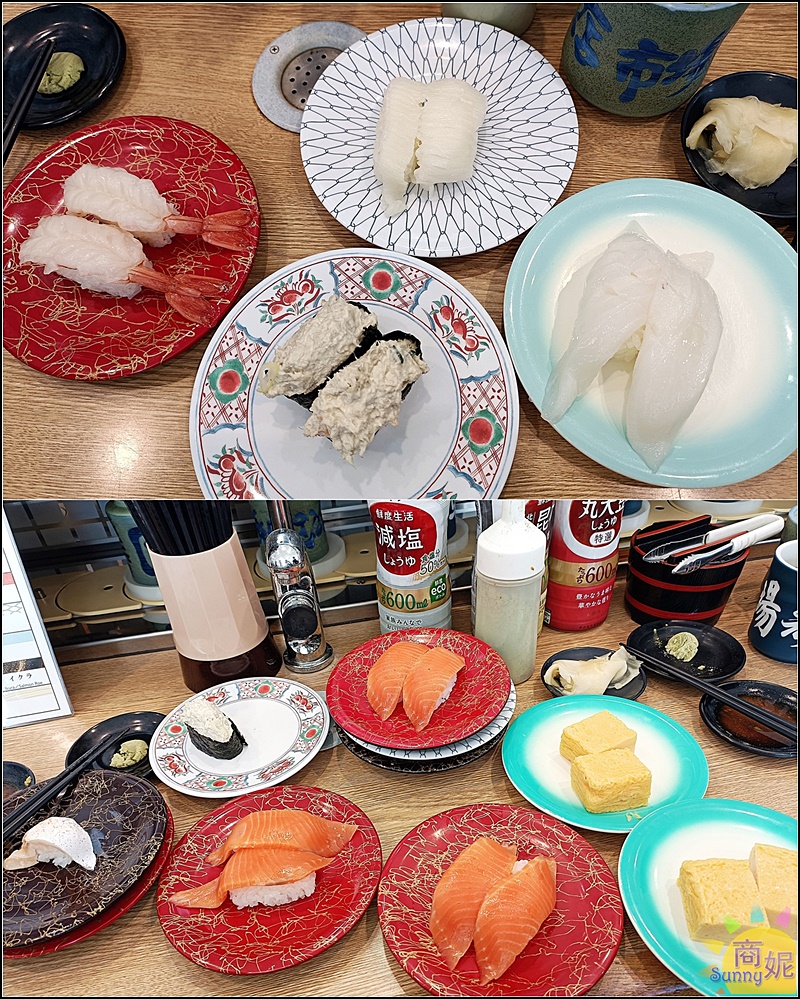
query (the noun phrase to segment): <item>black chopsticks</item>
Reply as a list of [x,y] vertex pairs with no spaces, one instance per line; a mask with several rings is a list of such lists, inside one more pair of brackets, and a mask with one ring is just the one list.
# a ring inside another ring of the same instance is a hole
[[126,503],[150,550],[162,555],[175,556],[194,554],[216,548],[228,541],[233,533],[232,507],[228,501],[205,500],[193,501],[148,500],[138,501],[130,500]]
[[797,726],[769,711],[718,688],[715,684],[688,674],[676,666],[656,657],[624,644],[620,643],[631,655],[642,661],[645,665],[649,664],[674,679],[681,681],[698,689],[755,721],[771,731],[775,732],[794,742],[797,742]]
[[18,806],[3,822],[3,836],[5,840],[16,833],[48,803],[77,779],[99,757],[110,748],[120,742],[119,733],[111,733],[106,739],[83,754],[58,775],[38,789],[23,803]]
[[17,137],[49,63],[55,46],[55,39],[49,38],[42,45],[3,125],[3,161],[5,162]]

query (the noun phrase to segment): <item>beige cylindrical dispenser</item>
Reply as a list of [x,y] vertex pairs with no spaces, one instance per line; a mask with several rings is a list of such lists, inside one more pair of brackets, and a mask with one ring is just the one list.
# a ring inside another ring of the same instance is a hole
[[238,535],[234,531],[229,539],[217,547],[194,554],[165,556],[151,550],[150,555],[171,624],[185,682],[191,691],[199,692],[218,683],[245,677],[274,676],[280,669],[281,657],[270,634],[267,621],[259,601]]

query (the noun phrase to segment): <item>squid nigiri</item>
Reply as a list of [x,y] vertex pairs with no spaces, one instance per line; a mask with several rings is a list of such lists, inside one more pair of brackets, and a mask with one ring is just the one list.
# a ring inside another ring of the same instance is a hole
[[86,163],[66,179],[64,185],[64,201],[68,212],[83,216],[90,216],[115,225],[149,245],[162,246],[170,242],[175,233],[197,235],[210,244],[233,250],[246,249],[250,244],[250,237],[246,228],[252,220],[249,210],[240,209],[194,218],[179,215],[175,206],[164,198],[151,180],[135,175],[121,167],[101,167]]
[[546,386],[541,412],[544,419],[554,424],[561,419],[576,399],[584,395],[602,367],[646,324],[653,296],[664,265],[664,251],[646,235],[638,224],[633,223],[611,242],[589,271],[577,318],[568,347],[551,374]]
[[456,183],[468,180],[472,176],[478,141],[478,130],[486,115],[487,99],[480,91],[460,79],[446,78],[427,83],[400,77],[391,80],[385,90],[376,133],[373,160],[375,174],[382,187],[382,210],[391,217],[405,210],[404,195],[407,184],[418,184],[425,189],[431,189],[435,184]]
[[211,322],[214,314],[214,307],[204,300],[204,296],[220,296],[224,290],[224,284],[214,279],[193,275],[171,275],[155,269],[147,258],[141,243],[133,236],[113,226],[70,215],[56,215],[43,218],[38,225],[20,245],[19,256],[20,264],[31,263],[43,267],[45,274],[55,273],[76,283],[83,289],[131,299],[146,287],[163,294],[170,305],[191,322]]
[[706,278],[714,259],[708,252],[678,256],[654,243],[635,222],[610,243],[589,271],[570,343],[548,378],[541,410],[544,419],[557,424],[577,398],[585,393],[610,358],[631,352],[635,358],[625,412],[626,434],[630,444],[653,472],[660,467],[684,424],[695,408],[709,380],[724,328],[716,294]]
[[710,378],[722,335],[723,326],[717,296],[702,275],[668,251],[663,277],[653,297],[645,336],[634,366],[626,410],[626,433],[630,443],[652,471],[658,469],[671,449],[676,437],[696,406]]

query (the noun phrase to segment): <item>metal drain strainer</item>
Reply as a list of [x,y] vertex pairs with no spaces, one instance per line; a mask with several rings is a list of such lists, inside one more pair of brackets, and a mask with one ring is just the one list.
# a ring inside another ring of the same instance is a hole
[[326,67],[346,48],[365,37],[365,33],[352,25],[335,21],[318,21],[299,26],[281,35],[268,45],[257,62],[252,79],[253,94],[259,108],[267,118],[282,128],[299,133],[303,111],[312,89]]

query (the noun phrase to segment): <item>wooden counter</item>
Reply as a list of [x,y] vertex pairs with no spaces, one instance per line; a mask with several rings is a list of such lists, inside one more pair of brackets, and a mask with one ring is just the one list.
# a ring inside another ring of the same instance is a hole
[[[262,51],[277,35],[302,22],[329,18],[349,22],[368,32],[402,20],[440,14],[438,4],[158,3],[97,3],[122,27],[128,46],[127,64],[116,90],[94,110],[65,126],[21,133],[7,163],[6,183],[43,149],[81,127],[122,115],[149,114],[188,120],[216,134],[238,154],[254,179],[262,208],[262,237],[247,289],[286,264],[313,253],[358,245],[362,242],[333,219],[313,195],[301,165],[298,136],[277,127],[261,115],[251,95],[251,73]],[[103,383],[68,382],[32,370],[6,353],[4,376],[5,489],[7,498],[111,496],[200,497],[192,464],[187,425],[194,376],[208,342],[206,337],[171,362],[136,376]],[[680,109],[660,118],[631,120],[602,113],[575,96],[581,131],[576,166],[563,198],[608,180],[658,176],[696,183],[680,147]],[[603,468],[573,448],[545,421],[521,390],[521,422],[517,452],[503,495],[579,497],[732,496],[731,488],[667,490],[642,485]],[[719,48],[707,80],[735,71],[754,69],[795,74],[797,57],[796,5],[764,2],[750,7]],[[521,237],[493,250],[439,265],[473,292],[502,330],[504,285]],[[525,38],[559,68],[561,47],[575,4],[540,4]],[[797,476],[796,453],[773,469],[735,487],[737,498],[791,495]],[[3,9],[4,21],[38,4],[7,3]]]
[[[229,977],[202,969],[178,954],[164,938],[157,919],[153,889],[132,910],[97,935],[50,957],[4,961],[4,995],[11,996],[107,995],[112,996],[420,996],[428,994],[404,973],[383,942],[374,901],[350,935],[311,961],[285,971],[253,977]],[[420,821],[445,809],[470,803],[499,802],[528,806],[505,776],[499,745],[483,758],[457,770],[432,775],[400,774],[371,767],[340,746],[320,754],[294,777],[291,783],[328,788],[346,796],[366,811],[380,834],[384,860],[404,835]],[[5,732],[4,757],[30,765],[40,780],[59,772],[71,743],[86,729],[107,717],[132,710],[170,711],[190,694],[182,684],[176,653],[159,652],[73,665],[62,670],[75,710],[75,716]],[[739,751],[708,731],[698,715],[698,693],[653,676],[640,701],[669,714],[689,730],[705,751],[710,766],[709,796],[743,799],[797,816],[796,761],[776,760]],[[611,968],[590,994],[614,996],[695,994],[674,978],[651,954],[627,920],[621,948]],[[718,625],[740,639],[749,656],[740,678],[759,678],[796,688],[797,670],[760,657],[747,643],[746,633],[768,564],[764,559],[747,564]],[[538,678],[544,658],[558,651],[581,644],[613,647],[636,627],[623,608],[623,584],[618,582],[607,622],[579,636],[543,629],[533,679],[519,687],[515,716],[549,696]],[[174,816],[177,838],[220,803],[182,795],[158,783]],[[327,635],[339,656],[379,633],[377,620],[328,628]],[[582,831],[615,873],[622,837]],[[315,689],[325,689],[328,670],[299,679]],[[459,606],[454,615],[454,626],[469,629],[469,609]]]

